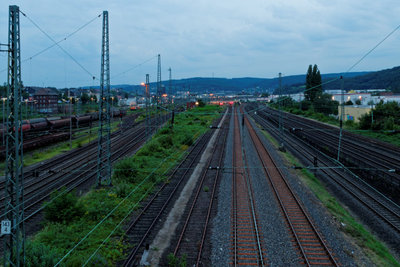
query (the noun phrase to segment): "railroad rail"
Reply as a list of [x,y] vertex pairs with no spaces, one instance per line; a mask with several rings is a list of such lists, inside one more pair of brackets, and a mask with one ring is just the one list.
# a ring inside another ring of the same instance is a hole
[[[400,170],[400,148],[396,147],[392,145],[346,131],[343,131],[342,144],[340,155],[340,161],[345,163],[346,165],[358,168],[357,172],[367,179],[375,182],[379,182],[377,177],[386,177],[392,185],[400,186],[400,175],[389,171]],[[298,136],[335,158],[338,152],[338,143],[339,129],[335,127],[287,113],[283,113],[286,131],[292,131]],[[275,110],[267,108],[267,109],[257,111],[258,115],[277,124],[278,120],[279,112]]]
[[[28,233],[37,230],[38,223],[31,222],[42,209],[41,204],[47,199],[54,190],[59,190],[64,187],[69,191],[84,185],[89,186],[96,176],[96,150],[97,142],[92,142],[86,146],[69,152],[56,158],[51,160],[39,167],[40,171],[35,176],[34,168],[26,172],[29,179],[24,180],[24,197],[25,223],[29,223],[25,228]],[[138,149],[146,139],[144,124],[140,124],[131,131],[127,131],[122,134],[116,133],[112,134],[111,144],[112,150],[111,160],[113,162],[123,156],[129,155]],[[0,202],[2,208],[4,204],[4,195],[2,195]],[[3,182],[0,186],[4,186]],[[164,119],[166,121],[167,115]]]
[[[301,158],[311,166],[313,166],[314,157],[318,154],[318,169],[325,177],[329,177],[331,181],[337,184],[344,190],[354,197],[357,201],[368,209],[384,222],[390,226],[400,234],[400,207],[381,193],[369,185],[344,167],[338,164],[338,162],[321,152],[317,151],[301,138],[299,138],[295,135],[288,134],[284,136],[285,145],[290,151]],[[261,117],[262,116],[252,114],[252,116],[256,122],[266,129],[276,138],[282,138],[277,129],[270,123]]]
[[178,257],[185,255],[187,256],[186,260],[187,266],[210,266],[210,261],[209,257],[202,257],[204,253],[206,255],[208,254],[203,252],[206,245],[206,238],[208,230],[208,225],[213,207],[215,206],[215,196],[219,183],[221,172],[223,168],[223,161],[225,153],[225,148],[228,134],[231,110],[229,107],[227,115],[223,122],[217,137],[216,143],[213,147],[212,154],[209,158],[206,164],[206,168],[202,172],[200,180],[197,185],[196,192],[191,200],[191,204],[182,228],[178,233],[180,232],[173,254]]
[[167,211],[172,200],[183,187],[185,182],[190,175],[194,165],[198,162],[205,147],[213,131],[208,131],[195,142],[190,149],[182,162],[175,167],[166,181],[160,187],[143,205],[145,205],[128,226],[125,232],[126,241],[135,244],[135,246],[132,250],[128,251],[128,256],[122,264],[124,266],[133,266],[139,262],[139,258],[143,251],[145,242],[149,240],[149,237],[152,231],[156,226],[157,223]]
[[323,238],[316,228],[303,205],[296,195],[276,164],[274,160],[269,154],[263,143],[253,128],[246,115],[244,117],[244,122],[249,133],[252,141],[263,166],[263,169],[279,204],[292,234],[296,245],[299,249],[301,254],[303,263],[308,266],[319,265],[339,266]]
[[258,219],[250,180],[246,171],[245,164],[245,156],[242,149],[242,143],[237,109],[234,112],[234,131],[232,164],[233,168],[232,177],[232,205],[231,226],[232,234],[231,238],[232,246],[231,265],[236,266],[240,265],[247,266],[253,265],[256,266],[263,266],[267,264],[266,254],[263,243],[263,239],[261,230],[258,225]]

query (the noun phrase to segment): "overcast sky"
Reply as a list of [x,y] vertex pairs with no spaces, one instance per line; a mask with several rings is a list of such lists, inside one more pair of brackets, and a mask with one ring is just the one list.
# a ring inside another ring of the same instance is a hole
[[[276,1],[254,0],[149,0],[143,1],[111,0],[34,0],[16,1],[2,0],[0,11],[0,43],[7,43],[8,6],[14,4],[53,38],[59,41],[107,9],[109,13],[110,40],[111,84],[137,84],[143,81],[146,73],[150,73],[150,81],[156,81],[157,54],[161,54],[162,80],[168,79],[168,67],[172,68],[173,79],[193,77],[250,77],[273,78],[281,71],[284,75],[305,74],[309,64],[318,64],[321,73],[344,72],[389,33],[400,24],[400,6],[397,0],[351,0],[296,0]],[[93,81],[89,75],[56,46],[34,58],[30,57],[53,43],[26,18],[21,15],[21,53],[23,61],[22,66],[22,79],[25,85],[71,87],[100,84],[98,80]],[[101,16],[77,33],[59,44],[92,74],[98,78],[100,73],[101,37],[102,18]],[[400,65],[400,30],[387,40],[352,71],[379,70]],[[0,53],[0,83],[6,82],[7,53]],[[146,60],[150,60],[139,67],[133,68]]]

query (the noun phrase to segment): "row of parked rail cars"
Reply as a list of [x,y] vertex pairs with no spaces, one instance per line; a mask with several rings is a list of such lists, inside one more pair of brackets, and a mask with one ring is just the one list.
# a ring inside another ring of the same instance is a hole
[[[24,150],[30,150],[34,148],[42,146],[43,144],[52,143],[68,139],[70,134],[69,131],[63,131],[70,126],[72,121],[72,128],[77,128],[90,126],[92,122],[98,121],[99,117],[98,111],[94,113],[91,113],[80,115],[57,117],[51,117],[35,118],[22,121],[22,130],[24,138]],[[113,110],[112,114],[113,118],[122,117],[126,115],[126,110]],[[4,125],[0,124],[0,141],[3,140],[3,135],[6,130]],[[0,158],[4,151],[4,147],[1,143],[0,150]]]

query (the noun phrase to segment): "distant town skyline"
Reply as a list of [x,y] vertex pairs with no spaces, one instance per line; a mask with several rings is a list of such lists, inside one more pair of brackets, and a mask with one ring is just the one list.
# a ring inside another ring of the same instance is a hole
[[[21,16],[21,37],[22,81],[29,86],[73,87],[86,86],[98,86],[99,80],[92,80],[91,74],[98,78],[100,71],[100,58],[102,17],[97,17],[104,10],[109,11],[110,29],[110,48],[111,84],[139,84],[144,81],[146,72],[150,74],[150,82],[156,81],[157,54],[161,54],[162,80],[168,80],[168,68],[171,67],[173,79],[196,77],[221,77],[225,78],[244,77],[275,78],[280,71],[284,75],[306,74],[308,64],[317,64],[322,73],[343,73],[400,24],[397,18],[400,8],[397,2],[392,0],[374,1],[343,1],[289,0],[284,2],[227,0],[215,1],[206,0],[190,1],[167,0],[143,1],[112,1],[98,0],[80,1],[76,0],[62,1],[39,0],[33,1],[24,0],[16,1],[5,0],[0,8],[0,43],[5,44],[8,40],[8,5],[17,5],[28,17]],[[351,71],[373,71],[400,66],[400,30],[396,32]],[[62,40],[90,21],[92,21],[60,44],[85,70],[79,66],[56,45],[35,57],[37,53],[54,44],[33,24],[31,20],[56,41]],[[0,52],[0,83],[6,82],[7,53]]]

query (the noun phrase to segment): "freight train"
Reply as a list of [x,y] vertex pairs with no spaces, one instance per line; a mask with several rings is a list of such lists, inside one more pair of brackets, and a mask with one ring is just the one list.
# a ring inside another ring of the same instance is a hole
[[[72,118],[72,127],[75,128],[88,125],[92,122],[98,120],[99,116],[98,112],[79,115],[73,115],[70,120],[70,116],[56,117],[50,117],[36,118],[22,121],[22,131],[25,137],[30,138],[28,137],[35,136],[41,132],[46,132],[50,133],[55,132],[60,129],[70,126],[70,122]],[[112,115],[114,118],[118,117],[122,117],[126,115],[126,110],[114,110]],[[0,139],[2,138],[4,133],[6,130],[4,126],[0,124]]]

